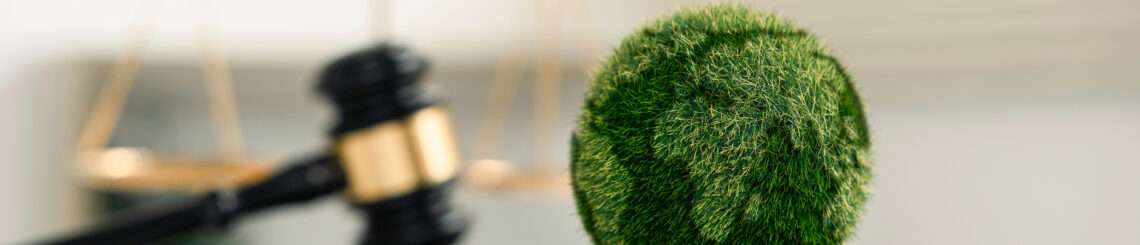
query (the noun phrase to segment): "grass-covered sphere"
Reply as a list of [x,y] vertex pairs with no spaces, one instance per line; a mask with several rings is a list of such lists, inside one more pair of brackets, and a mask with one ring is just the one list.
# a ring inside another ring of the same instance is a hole
[[625,39],[594,76],[573,138],[571,167],[574,192],[584,227],[596,244],[839,244],[852,235],[867,197],[871,168],[868,130],[859,97],[843,67],[812,34],[777,16],[735,5],[718,5],[684,10],[654,22]]

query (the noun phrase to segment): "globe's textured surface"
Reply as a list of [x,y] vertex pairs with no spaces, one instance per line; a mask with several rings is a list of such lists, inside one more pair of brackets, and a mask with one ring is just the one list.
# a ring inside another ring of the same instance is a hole
[[852,235],[867,195],[871,169],[868,132],[859,97],[842,66],[812,34],[777,16],[735,5],[717,5],[684,10],[654,22],[625,39],[594,76],[572,144],[572,175],[576,201],[585,228],[598,244],[837,244]]

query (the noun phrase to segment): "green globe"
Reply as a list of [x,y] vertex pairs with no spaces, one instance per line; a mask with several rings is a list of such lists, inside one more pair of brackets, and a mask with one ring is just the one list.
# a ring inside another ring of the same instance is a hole
[[653,22],[625,39],[594,75],[572,142],[571,166],[573,191],[584,227],[596,244],[839,244],[852,235],[869,192],[871,169],[868,131],[861,103],[849,75],[823,44],[809,32],[778,16],[736,5],[716,5],[684,10]]

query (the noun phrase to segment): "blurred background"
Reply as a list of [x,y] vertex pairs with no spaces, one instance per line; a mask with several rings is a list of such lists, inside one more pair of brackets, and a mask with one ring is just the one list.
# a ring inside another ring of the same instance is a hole
[[[149,7],[151,0],[0,0],[0,181],[0,243],[29,242],[79,228],[100,219],[98,196],[76,179],[72,155],[81,127],[111,66],[128,50],[131,26],[144,21],[152,31],[111,145],[144,147],[159,152],[208,155],[214,151],[211,120],[202,72],[200,16],[211,16],[215,40],[219,42],[230,66],[246,151],[277,161],[323,150],[332,110],[312,92],[317,72],[328,60],[371,43],[376,23],[383,22],[391,37],[427,55],[434,65],[428,79],[449,102],[465,165],[480,159],[498,159],[522,168],[543,166],[565,174],[568,161],[568,135],[573,127],[590,69],[640,24],[672,9],[712,1],[608,0],[550,1],[508,0],[392,0],[381,19],[368,0],[338,1],[247,0],[215,1],[204,8],[200,1],[171,0]],[[844,61],[863,97],[872,130],[875,167],[874,192],[852,244],[1140,244],[1140,90],[1140,1],[1126,0],[968,0],[774,1],[741,2],[775,11],[816,32]],[[465,240],[467,244],[588,244],[569,193],[561,189],[497,192],[462,187],[455,202],[475,216],[475,224]],[[278,210],[246,219],[222,236],[221,242],[240,244],[350,244],[357,239],[360,219],[339,196],[309,205]],[[489,121],[497,135],[481,135]]]

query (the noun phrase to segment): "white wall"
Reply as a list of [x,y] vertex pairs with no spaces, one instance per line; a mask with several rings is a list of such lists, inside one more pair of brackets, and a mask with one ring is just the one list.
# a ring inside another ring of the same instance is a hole
[[[854,244],[1140,244],[1140,179],[1133,176],[1140,171],[1140,84],[1140,47],[1140,15],[1133,14],[1140,2],[1120,0],[878,1],[757,1],[756,5],[771,8],[806,25],[828,41],[856,79],[865,100],[873,131],[876,164],[875,191]],[[0,93],[0,194],[10,197],[0,204],[0,244],[22,241],[65,230],[85,221],[80,214],[83,205],[67,172],[67,153],[105,66],[116,56],[139,0],[80,1],[74,0],[0,0]],[[240,108],[250,149],[282,159],[321,147],[328,116],[325,106],[307,91],[321,62],[367,42],[365,1],[286,1],[248,0],[214,2],[221,35],[235,67]],[[445,88],[457,117],[461,143],[470,151],[493,62],[505,51],[533,45],[532,0],[463,1],[419,0],[397,1],[394,28],[398,37],[430,55],[436,65],[431,79]],[[130,99],[124,125],[135,130],[119,132],[117,140],[162,148],[208,151],[208,123],[198,81],[193,25],[197,9],[195,1],[171,1],[164,5],[137,89]],[[586,241],[576,221],[570,199],[506,196],[464,191],[459,200],[479,218],[470,240],[472,244],[582,244]],[[308,208],[292,209],[245,222],[236,231],[242,242],[258,244],[345,243],[354,239],[355,216],[335,197]],[[565,16],[563,50],[567,66],[578,63],[580,38],[588,38],[606,51],[643,21],[684,1],[612,1],[588,0],[586,17]],[[529,88],[525,86],[507,126],[503,158],[525,163],[531,158]],[[570,132],[582,90],[582,71],[569,66],[557,131]],[[552,152],[566,152],[565,138],[555,138]],[[166,129],[150,131],[142,124]]]
[[89,96],[90,85],[76,82],[90,80],[91,71],[80,65],[44,61],[41,57],[51,52],[36,52],[41,50],[22,50],[16,47],[3,45],[8,50],[0,64],[0,107],[5,119],[0,120],[0,153],[0,192],[7,197],[0,207],[0,240],[19,237],[48,230],[74,226],[85,221],[81,215],[85,204],[71,180],[69,165],[71,159],[68,154],[74,143],[78,121]]

